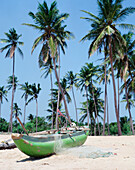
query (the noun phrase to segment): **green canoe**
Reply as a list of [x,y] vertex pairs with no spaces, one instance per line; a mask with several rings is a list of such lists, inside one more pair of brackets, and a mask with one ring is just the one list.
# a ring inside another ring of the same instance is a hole
[[41,135],[34,137],[35,136],[30,136],[19,134],[21,135],[16,135],[12,134],[12,138],[18,149],[27,155],[33,157],[42,157],[56,153],[62,149],[62,148],[66,148],[78,146],[82,145],[86,141],[89,130],[84,130],[82,131],[74,131],[71,133],[68,132],[64,134],[57,134]]

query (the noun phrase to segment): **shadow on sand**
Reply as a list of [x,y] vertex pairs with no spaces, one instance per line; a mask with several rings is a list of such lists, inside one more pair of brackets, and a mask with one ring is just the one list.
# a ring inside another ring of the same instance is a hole
[[49,155],[46,155],[48,156],[33,158],[35,157],[29,157],[15,162],[18,162],[16,163],[25,162],[30,162],[31,160],[31,162],[43,159],[51,157],[52,155],[56,155],[57,154],[53,154]]

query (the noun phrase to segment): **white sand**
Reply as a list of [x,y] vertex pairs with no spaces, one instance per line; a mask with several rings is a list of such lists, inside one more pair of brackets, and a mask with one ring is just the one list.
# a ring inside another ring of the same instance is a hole
[[[0,150],[0,170],[41,170],[45,169],[50,170],[135,170],[135,136],[124,136],[118,137],[118,136],[94,137],[89,136],[87,140],[84,145],[87,149],[94,148],[99,148],[103,150],[109,151],[113,153],[114,154],[108,157],[102,157],[94,159],[90,158],[79,158],[78,156],[70,154],[62,153],[45,158],[41,159],[32,159],[18,150],[16,147],[16,149],[6,150]],[[8,139],[11,137],[8,135],[0,135],[0,142],[4,140]]]

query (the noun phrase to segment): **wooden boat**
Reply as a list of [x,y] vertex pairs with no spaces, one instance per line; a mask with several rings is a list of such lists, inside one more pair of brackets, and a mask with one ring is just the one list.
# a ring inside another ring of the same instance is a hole
[[78,146],[82,145],[86,141],[89,131],[88,129],[85,129],[81,130],[76,130],[70,131],[72,130],[65,131],[61,131],[59,134],[58,132],[54,134],[43,134],[35,136],[31,136],[20,134],[16,135],[12,134],[12,138],[18,149],[27,155],[33,157],[42,157],[56,153],[62,148],[66,148]]

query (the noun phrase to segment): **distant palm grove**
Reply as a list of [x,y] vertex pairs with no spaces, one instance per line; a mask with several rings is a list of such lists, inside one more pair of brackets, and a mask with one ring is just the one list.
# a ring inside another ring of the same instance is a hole
[[[16,77],[15,69],[16,53],[22,57],[23,57],[23,52],[20,47],[26,43],[19,40],[23,36],[17,33],[16,28],[9,28],[9,31],[4,34],[5,38],[0,38],[0,42],[4,44],[0,51],[6,59],[8,56],[12,61],[12,72],[7,81],[7,85],[0,85],[0,132],[24,132],[16,117],[22,117],[23,124],[28,132],[35,132],[54,128],[58,129],[64,126],[70,126],[71,122],[75,122],[77,126],[82,126],[87,125],[90,129],[90,135],[134,135],[134,128],[135,126],[131,109],[134,105],[135,98],[135,44],[134,35],[135,25],[127,23],[123,23],[123,21],[135,12],[135,7],[123,7],[123,0],[97,0],[98,12],[97,16],[89,11],[82,10],[82,16],[79,16],[81,20],[89,23],[89,29],[79,41],[85,43],[85,41],[89,42],[88,56],[89,60],[85,65],[81,67],[79,73],[74,73],[71,69],[62,77],[60,76],[61,60],[61,53],[66,54],[67,40],[71,40],[75,38],[73,33],[67,30],[66,20],[70,15],[67,13],[60,13],[56,1],[52,2],[50,6],[48,6],[47,2],[39,3],[37,9],[37,13],[29,12],[29,16],[32,20],[32,23],[21,23],[29,29],[37,29],[39,33],[35,39],[31,51],[31,55],[39,45],[42,48],[38,56],[39,67],[42,71],[42,76],[46,79],[49,75],[50,81],[50,94],[48,97],[48,108],[45,108],[47,116],[41,118],[38,108],[39,94],[44,93],[39,82],[31,84],[27,81],[22,84],[19,83],[19,77]],[[113,104],[108,101],[108,85],[112,83],[112,88],[114,104],[114,109],[117,122],[110,122],[109,117],[112,114],[108,106]],[[7,95],[10,90],[11,92],[11,99],[9,105],[11,106],[10,115],[10,120],[5,120],[3,117],[5,113],[1,111],[4,104],[9,101]],[[90,61],[90,57],[98,50],[98,54],[102,54],[102,64],[96,65]],[[14,102],[17,89],[22,92],[22,96],[20,96],[24,102],[24,107],[19,109],[19,104]],[[35,114],[27,113],[27,106],[30,105],[33,99],[35,103]],[[120,111],[120,106],[122,102],[126,103],[127,116],[122,117]],[[79,91],[81,96],[85,99],[81,103],[81,107],[77,107],[77,100],[76,91]],[[74,108],[71,113],[74,113],[75,121],[70,118],[69,104],[71,100]],[[121,32],[124,27],[126,33],[122,34]],[[99,86],[102,84],[104,85],[104,90]],[[53,73],[55,76],[56,83],[53,78]],[[122,100],[119,99],[121,95]],[[83,17],[84,14],[87,17]]]

